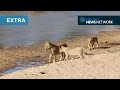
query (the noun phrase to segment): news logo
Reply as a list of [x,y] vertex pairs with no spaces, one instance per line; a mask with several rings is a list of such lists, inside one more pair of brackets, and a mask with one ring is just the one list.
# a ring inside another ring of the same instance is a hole
[[78,16],[78,25],[120,25],[120,16]]
[[28,16],[0,16],[0,25],[28,25]]

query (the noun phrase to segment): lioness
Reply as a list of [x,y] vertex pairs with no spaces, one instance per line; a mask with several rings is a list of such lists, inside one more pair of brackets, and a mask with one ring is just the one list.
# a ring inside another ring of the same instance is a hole
[[75,49],[70,49],[67,47],[65,47],[61,46],[60,48],[60,52],[64,52],[65,54],[65,59],[63,60],[68,60],[70,55],[76,55],[80,58],[83,59],[84,58],[83,54],[85,54],[88,55],[86,54],[93,55],[92,53],[88,53],[84,48],[79,47],[73,48]]
[[94,47],[95,49],[95,44],[96,42],[98,48],[98,38],[95,36],[91,36],[93,37],[88,38],[88,47],[91,51]]
[[[61,46],[66,47],[67,47],[67,44],[63,44],[58,46],[51,43],[47,41],[47,43],[46,41],[44,47],[45,51],[49,49],[50,50],[49,61],[47,62],[51,62],[52,61],[54,63],[56,60],[56,55],[60,55],[60,60],[63,60],[65,57],[64,53],[59,51],[59,50]],[[53,61],[52,60],[52,58],[54,58]]]

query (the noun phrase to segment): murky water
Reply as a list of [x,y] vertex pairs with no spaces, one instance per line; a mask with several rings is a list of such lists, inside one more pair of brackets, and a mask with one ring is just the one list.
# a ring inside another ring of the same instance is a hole
[[[7,47],[15,45],[27,45],[38,42],[42,41],[53,40],[57,40],[65,38],[69,38],[78,36],[82,35],[98,33],[100,31],[106,30],[110,30],[113,28],[115,28],[115,26],[105,26],[107,25],[101,26],[80,26],[77,24],[78,20],[77,19],[78,15],[120,15],[120,12],[111,12],[113,11],[105,12],[104,10],[104,12],[80,11],[54,11],[56,12],[51,11],[47,11],[45,12],[33,12],[35,13],[27,12],[17,12],[14,14],[12,15],[28,15],[29,17],[29,25],[25,26],[0,26],[0,46],[3,47]],[[1,11],[0,15],[2,13]],[[7,14],[8,16],[8,13]]]
[[16,66],[12,68],[10,68],[0,73],[4,75],[7,74],[14,72],[18,70],[21,70],[31,67],[41,66],[45,64],[45,62],[41,61],[32,61],[28,63],[22,63],[18,61],[17,63],[16,61]]

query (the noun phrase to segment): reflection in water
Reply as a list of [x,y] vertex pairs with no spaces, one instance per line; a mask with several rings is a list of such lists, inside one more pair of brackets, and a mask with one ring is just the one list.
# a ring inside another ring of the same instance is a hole
[[[76,37],[77,36],[91,34],[95,34],[99,32],[100,31],[106,30],[110,30],[115,27],[113,26],[81,26],[77,24],[77,16],[80,15],[120,15],[120,12],[90,12],[84,11],[86,12],[76,11],[70,11],[64,12],[66,11],[60,12],[51,12],[53,11],[43,12],[40,11],[36,12],[35,11],[29,12],[23,12],[19,11],[21,12],[15,12],[12,14],[18,15],[28,15],[29,17],[29,25],[27,26],[0,26],[0,46],[5,46],[19,45],[23,45],[30,44],[42,41],[51,40],[58,40],[64,38]],[[6,12],[4,12],[4,14],[9,14]],[[2,13],[1,11],[0,14]],[[13,13],[9,13],[11,14]]]

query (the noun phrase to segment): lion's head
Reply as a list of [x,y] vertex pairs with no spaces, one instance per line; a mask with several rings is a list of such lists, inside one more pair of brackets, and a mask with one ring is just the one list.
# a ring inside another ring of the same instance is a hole
[[49,49],[50,49],[50,42],[46,41],[44,47],[45,51]]

